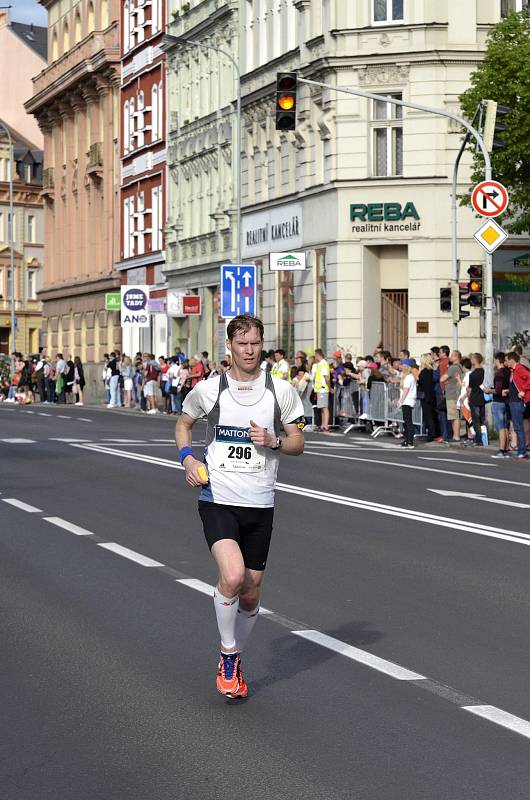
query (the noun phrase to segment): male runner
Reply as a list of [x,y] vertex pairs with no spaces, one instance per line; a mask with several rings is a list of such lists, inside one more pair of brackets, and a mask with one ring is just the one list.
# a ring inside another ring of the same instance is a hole
[[[260,370],[264,331],[262,321],[250,315],[242,315],[232,319],[227,328],[227,347],[233,359],[229,371],[207,381],[202,381],[186,396],[182,414],[176,425],[176,442],[189,486],[203,487],[199,497],[199,510],[206,539],[220,572],[214,595],[214,604],[221,641],[221,652],[218,669],[217,690],[228,697],[247,697],[248,689],[242,673],[240,654],[258,616],[261,587],[271,538],[274,507],[274,492],[280,452],[299,456],[303,451],[303,406],[295,390],[288,382]],[[204,415],[207,419],[206,445],[203,462],[195,458],[191,446],[193,424]],[[204,475],[205,463],[208,471],[207,480]],[[286,436],[279,436],[282,426]]]

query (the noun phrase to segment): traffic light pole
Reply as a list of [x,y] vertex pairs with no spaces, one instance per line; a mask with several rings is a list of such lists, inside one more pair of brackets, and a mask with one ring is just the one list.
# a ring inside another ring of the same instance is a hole
[[[381,95],[357,89],[339,87],[299,77],[298,82],[302,84],[313,85],[333,91],[380,101],[449,118],[457,122],[467,130],[467,136],[472,136],[475,140],[483,155],[485,164],[484,171],[485,180],[492,180],[491,160],[480,132],[466,119],[449,111],[402,100],[386,95]],[[485,323],[486,343],[485,352],[486,382],[493,379],[493,303],[492,290],[493,286],[492,271],[492,256],[488,254],[486,258],[485,301]],[[452,217],[452,241],[456,247],[456,212]],[[456,210],[456,188],[453,182],[453,197]],[[457,162],[459,162],[462,153],[458,153]],[[453,276],[455,267],[458,268],[453,260]],[[455,165],[454,181],[458,163]]]

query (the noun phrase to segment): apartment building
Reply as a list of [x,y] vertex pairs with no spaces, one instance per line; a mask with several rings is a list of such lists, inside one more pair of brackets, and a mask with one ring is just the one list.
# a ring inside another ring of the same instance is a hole
[[114,268],[119,252],[119,108],[120,76],[119,0],[40,0],[48,12],[48,64],[33,78],[33,95],[25,104],[26,109],[35,116],[44,135],[44,159],[43,188],[45,228],[45,269],[43,285],[38,295],[43,305],[44,344],[49,353],[78,354],[88,364],[98,362],[105,351],[121,344],[121,330],[118,312],[105,310],[105,293],[119,288],[119,278]]
[[[459,95],[469,86],[469,76],[483,57],[488,30],[510,10],[523,5],[519,0],[471,0],[463,5],[445,0],[359,0],[353,4],[334,0],[246,0],[227,2],[196,0],[171,17],[171,33],[225,49],[236,56],[242,72],[243,112],[241,166],[243,201],[243,260],[257,263],[260,284],[259,311],[266,323],[268,344],[292,349],[322,346],[330,352],[339,344],[356,354],[370,352],[380,341],[393,350],[408,346],[416,354],[453,337],[450,316],[439,310],[439,289],[451,279],[450,213],[452,169],[461,141],[460,127],[447,118],[345,94],[317,86],[301,86],[296,131],[276,132],[274,120],[275,73],[296,70],[302,77],[339,88],[354,88],[459,113]],[[234,257],[234,83],[230,63],[218,53],[175,45],[169,63],[170,131],[169,168],[178,178],[171,184],[167,272],[170,289],[202,294],[204,311],[201,321],[174,320],[174,335],[180,341],[215,349],[223,328],[218,316],[219,264]],[[459,209],[459,252],[464,276],[467,266],[485,260],[472,235],[480,224],[468,208]],[[292,249],[305,252],[308,267],[304,272],[270,271],[269,253]],[[482,349],[481,324],[478,310],[459,325],[462,350]],[[511,238],[496,258],[512,250],[513,262],[529,244]],[[460,167],[458,191],[463,193],[469,186],[469,159],[465,156]]]
[[161,354],[166,352],[168,341],[166,306],[164,232],[166,217],[166,97],[165,56],[160,46],[165,26],[165,0],[123,0],[121,7],[121,72],[120,105],[121,132],[120,139],[121,178],[120,197],[120,257],[115,267],[120,271],[122,284],[140,284],[150,286],[150,328],[128,326],[123,329],[123,348],[128,354],[146,350]]

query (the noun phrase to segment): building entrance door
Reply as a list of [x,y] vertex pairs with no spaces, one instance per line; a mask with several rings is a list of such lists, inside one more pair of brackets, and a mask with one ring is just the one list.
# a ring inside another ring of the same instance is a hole
[[10,329],[6,327],[0,327],[0,353],[8,355],[9,353],[9,339]]
[[381,324],[383,347],[388,350],[395,356],[398,354],[401,349],[408,347],[408,290],[381,290],[381,307],[382,317]]

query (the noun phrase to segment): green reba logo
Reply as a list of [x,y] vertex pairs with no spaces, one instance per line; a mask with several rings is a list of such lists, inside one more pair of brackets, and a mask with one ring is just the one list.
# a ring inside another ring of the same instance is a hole
[[279,259],[277,263],[279,267],[286,269],[292,269],[301,266],[301,262],[299,258],[291,254],[289,254]]
[[352,222],[358,220],[362,222],[397,222],[406,220],[408,218],[418,221],[420,217],[413,202],[408,202],[403,206],[399,203],[384,203],[350,204],[350,217]]

